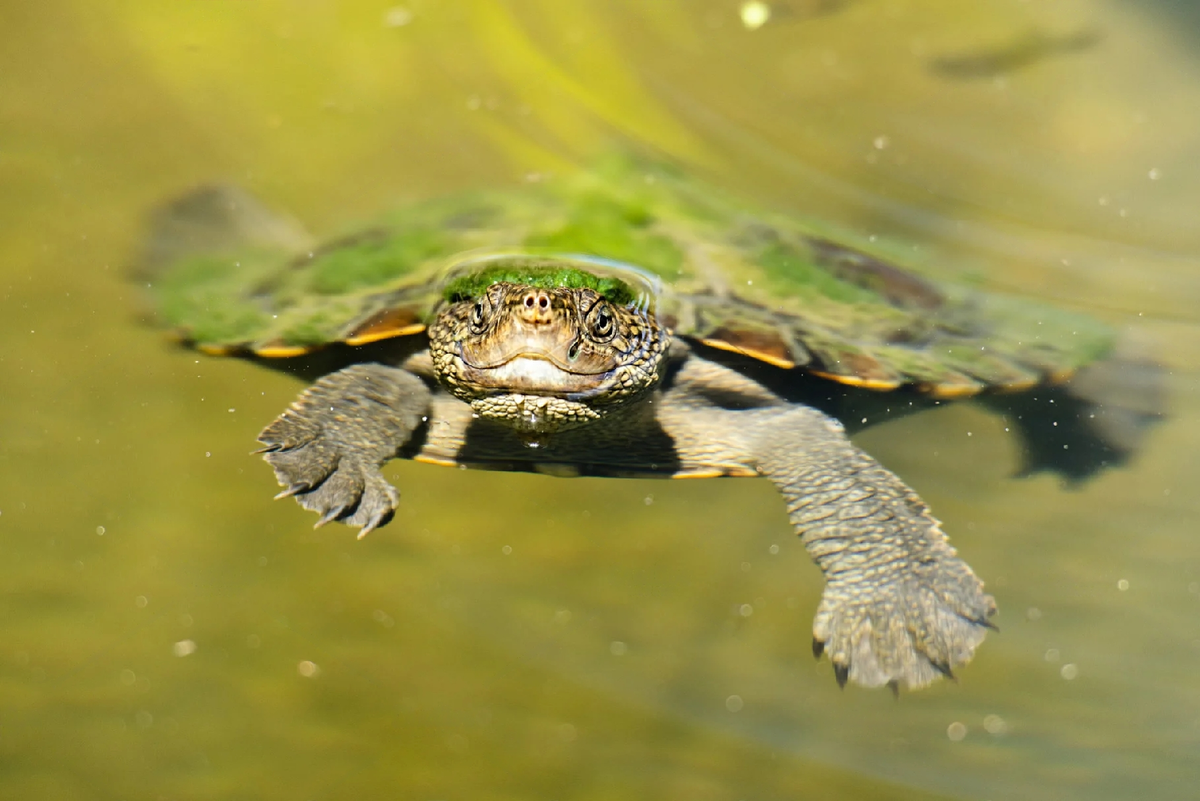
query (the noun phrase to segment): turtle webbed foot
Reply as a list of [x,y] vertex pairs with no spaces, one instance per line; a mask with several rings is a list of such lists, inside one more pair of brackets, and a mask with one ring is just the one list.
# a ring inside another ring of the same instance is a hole
[[968,662],[992,625],[989,620],[996,608],[993,598],[982,591],[982,584],[965,563],[950,553],[918,566],[908,575],[882,578],[867,569],[830,577],[814,622],[813,655],[829,655],[839,686],[850,680],[865,686],[923,687],[942,677],[954,679],[953,668]]
[[399,501],[399,492],[382,477],[380,466],[393,458],[420,424],[429,403],[429,392],[419,378],[403,370],[379,364],[357,364],[321,378],[259,435],[263,453],[284,489],[277,497],[294,497],[303,507],[321,514],[317,527],[335,520],[361,527],[360,537],[390,520]]
[[316,528],[335,520],[361,527],[359,538],[391,520],[399,499],[399,492],[386,481],[377,467],[338,443],[326,438],[285,414],[265,429],[258,439],[264,444],[264,457],[273,468],[277,479],[284,489],[276,498],[294,497],[305,508],[321,515]]

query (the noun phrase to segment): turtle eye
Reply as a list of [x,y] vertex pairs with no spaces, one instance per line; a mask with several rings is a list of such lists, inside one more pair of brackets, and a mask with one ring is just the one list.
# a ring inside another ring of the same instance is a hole
[[471,310],[469,321],[473,333],[482,333],[486,327],[486,316],[485,299],[480,299],[475,302]]
[[611,310],[606,302],[600,302],[593,307],[588,316],[588,323],[592,337],[598,341],[604,342],[612,339],[616,332],[615,320]]

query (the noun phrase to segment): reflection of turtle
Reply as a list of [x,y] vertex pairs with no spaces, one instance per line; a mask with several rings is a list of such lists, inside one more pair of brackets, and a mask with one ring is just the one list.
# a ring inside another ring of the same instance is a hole
[[766,476],[784,494],[790,519],[828,581],[814,625],[814,651],[830,655],[839,682],[922,686],[972,657],[995,606],[970,568],[956,556],[925,504],[901,480],[851,444],[826,404],[836,381],[852,396],[904,398],[897,406],[1056,383],[1111,350],[1111,334],[1094,320],[946,287],[791,223],[749,211],[661,166],[616,161],[571,182],[533,184],[516,191],[472,194],[412,207],[357,233],[310,250],[297,228],[231,188],[201,189],[158,212],[141,274],[154,287],[164,320],[205,353],[247,355],[324,375],[259,436],[284,492],[321,515],[319,525],[338,519],[368,531],[389,521],[399,496],[379,468],[396,456],[439,464],[572,475],[693,477]]

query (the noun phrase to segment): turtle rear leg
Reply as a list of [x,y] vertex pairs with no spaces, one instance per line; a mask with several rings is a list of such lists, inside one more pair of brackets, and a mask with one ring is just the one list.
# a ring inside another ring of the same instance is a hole
[[396,455],[420,425],[430,406],[431,392],[417,376],[400,369],[379,364],[358,364],[321,378],[258,436],[264,455],[284,489],[277,497],[295,497],[304,508],[321,513],[318,527],[336,519],[361,528],[359,538],[392,519],[400,493],[384,479],[379,468]]
[[292,254],[311,245],[311,238],[296,221],[268,208],[247,192],[233,185],[217,184],[198,187],[154,209],[149,217],[143,250],[136,256],[133,271],[136,278],[151,279],[183,257],[196,254],[210,254],[268,250]]

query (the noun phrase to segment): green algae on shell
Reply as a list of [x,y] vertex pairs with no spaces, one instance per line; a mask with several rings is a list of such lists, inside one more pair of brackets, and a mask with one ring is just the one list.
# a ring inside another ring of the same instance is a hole
[[449,267],[441,294],[446,301],[455,302],[480,296],[491,285],[502,282],[527,285],[539,288],[590,288],[613,303],[647,308],[653,306],[661,284],[655,277],[629,265],[609,260],[570,254],[503,253],[499,254],[475,254]]
[[840,382],[882,391],[910,384],[949,398],[990,389],[1015,389],[1062,378],[1111,351],[1115,337],[1105,325],[1082,315],[930,279],[883,244],[856,242],[832,227],[760,211],[663,164],[613,156],[585,173],[498,190],[468,192],[411,205],[315,248],[295,251],[236,246],[185,258],[152,281],[164,321],[206,351],[288,356],[335,342],[358,345],[384,338],[419,334],[445,298],[473,294],[494,280],[524,280],[536,285],[589,286],[620,303],[654,298],[657,312],[676,334],[786,368],[796,368]]

